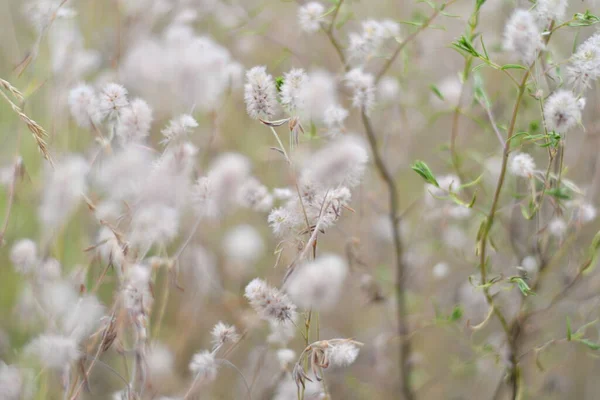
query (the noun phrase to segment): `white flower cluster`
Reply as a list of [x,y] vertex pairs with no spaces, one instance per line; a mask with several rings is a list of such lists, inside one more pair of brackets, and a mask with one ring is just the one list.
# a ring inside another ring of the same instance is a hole
[[348,52],[350,60],[357,64],[361,65],[365,63],[380,51],[386,40],[399,37],[400,33],[400,25],[394,21],[390,20],[376,21],[378,20],[367,20],[362,22],[362,31],[359,33],[350,33],[349,40]]
[[505,50],[512,52],[527,66],[534,62],[540,50],[544,48],[542,37],[536,22],[535,17],[530,11],[522,9],[516,9],[513,13],[506,25],[504,35],[504,46]]

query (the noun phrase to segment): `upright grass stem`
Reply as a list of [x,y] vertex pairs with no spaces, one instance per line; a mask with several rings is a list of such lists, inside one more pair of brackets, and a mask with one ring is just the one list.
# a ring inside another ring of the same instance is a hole
[[362,120],[377,170],[381,176],[387,187],[389,198],[389,218],[392,226],[394,250],[395,278],[395,284],[398,330],[398,335],[400,339],[400,363],[402,390],[405,400],[412,400],[416,398],[411,383],[411,369],[409,361],[411,353],[411,342],[408,336],[406,297],[405,289],[406,285],[405,274],[405,266],[402,256],[403,250],[398,223],[399,198],[397,192],[396,184],[392,174],[382,158],[378,145],[377,140],[369,118],[364,107],[361,113]]

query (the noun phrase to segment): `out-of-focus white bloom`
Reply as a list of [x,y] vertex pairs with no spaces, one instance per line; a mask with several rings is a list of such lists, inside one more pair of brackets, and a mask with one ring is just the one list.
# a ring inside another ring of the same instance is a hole
[[398,96],[400,92],[400,85],[397,79],[390,76],[384,76],[379,82],[377,86],[377,99],[385,103],[390,103],[398,100]]
[[270,333],[267,338],[268,343],[280,346],[287,346],[290,341],[295,337],[296,333],[296,318],[297,314],[294,314],[292,320],[284,321],[270,320],[268,321],[270,328]]
[[521,265],[525,270],[529,276],[533,276],[538,272],[539,268],[539,263],[536,257],[532,255],[528,255],[522,260]]
[[469,239],[466,235],[463,229],[456,225],[448,225],[444,230],[442,234],[444,243],[444,245],[450,248],[454,249],[459,250],[463,249],[469,245]]
[[321,17],[325,12],[325,8],[321,3],[317,2],[310,2],[306,4],[299,7],[298,12],[298,21],[300,26],[302,30],[309,33],[313,33],[319,30],[320,26]]
[[274,235],[282,237],[289,233],[296,224],[298,220],[293,213],[291,213],[287,208],[281,207],[272,210],[268,217],[268,222],[273,231]]
[[265,246],[262,238],[255,228],[250,225],[239,225],[228,232],[225,237],[223,243],[223,249],[228,259],[242,263],[253,263],[257,261],[264,251]]
[[78,125],[83,128],[89,128],[92,123],[97,124],[100,120],[98,99],[94,90],[90,85],[81,84],[71,90],[69,94],[68,101],[72,117],[73,117]]
[[338,104],[337,87],[336,78],[330,72],[323,70],[315,70],[308,73],[309,78],[307,84],[306,95],[306,113],[305,118],[318,122],[324,121],[328,107]]
[[572,209],[572,216],[574,220],[581,224],[588,223],[595,219],[597,215],[597,211],[595,207],[591,204],[582,200],[572,201],[566,204],[568,208]]
[[457,75],[450,75],[441,80],[436,86],[443,99],[433,92],[430,96],[430,101],[432,105],[439,109],[453,108],[457,106],[463,93],[463,84]]
[[446,277],[449,273],[449,265],[445,262],[438,262],[433,268],[432,273],[433,271],[433,276],[437,279],[441,279]]
[[141,183],[147,179],[148,173],[151,169],[154,158],[152,153],[148,150],[139,145],[131,144],[121,148],[109,157],[99,163],[93,174],[94,182],[109,198],[116,201],[120,204],[124,200],[128,202],[133,202],[141,187]]
[[51,229],[56,227],[65,221],[76,208],[82,195],[87,191],[87,186],[86,177],[90,167],[84,157],[72,155],[57,163],[52,170],[49,170],[45,179],[45,186],[41,204],[39,210],[40,219],[44,224],[46,229]]
[[168,378],[173,375],[175,358],[170,349],[165,345],[159,342],[153,342],[148,348],[145,361],[148,368],[148,374],[152,382],[156,384],[156,382],[164,378]]
[[278,106],[276,92],[276,88],[272,76],[266,73],[266,67],[262,66],[256,66],[246,72],[246,80],[244,97],[248,115],[254,119],[270,119],[276,114]]
[[104,316],[104,306],[100,303],[96,297],[92,295],[88,295],[81,298],[68,310],[62,322],[62,330],[64,334],[72,338],[78,343],[86,339],[93,333],[100,323],[101,318]]
[[234,343],[238,341],[240,337],[237,333],[235,326],[231,325],[227,325],[220,321],[213,327],[211,332],[213,347],[215,349],[220,347],[226,343]]
[[16,271],[22,274],[27,274],[32,272],[36,265],[37,261],[37,246],[31,239],[22,239],[13,244],[10,254],[10,259]]
[[58,319],[65,316],[77,301],[78,299],[78,294],[73,286],[68,281],[61,280],[53,282],[47,282],[41,286],[41,290],[38,290],[35,295],[39,302],[43,307],[44,313],[51,316],[54,319]]
[[190,114],[184,114],[170,120],[168,126],[161,131],[161,132],[165,138],[163,142],[168,143],[181,139],[186,138],[191,133],[194,128],[198,127],[198,123]]
[[112,262],[114,266],[118,267],[116,271],[120,271],[120,268],[125,258],[125,254],[114,233],[109,227],[103,226],[98,233],[97,240],[98,245],[97,249],[101,257],[103,262],[108,263]]
[[290,113],[294,115],[301,114],[305,111],[306,107],[308,77],[303,69],[292,69],[292,70],[284,74],[284,80],[281,86],[280,97],[282,106]]
[[325,110],[324,117],[323,121],[327,129],[325,133],[327,137],[332,138],[336,137],[345,131],[344,122],[349,115],[349,111],[338,105],[331,105]]
[[339,299],[348,270],[348,266],[344,260],[338,256],[330,254],[319,256],[316,260],[298,266],[288,281],[287,291],[295,304],[307,310],[312,309],[319,311],[327,311],[332,309]]
[[101,90],[98,96],[98,111],[101,119],[107,118],[112,119],[117,118],[123,109],[129,105],[127,97],[128,92],[122,85],[114,83],[109,83]]
[[374,84],[374,79],[373,75],[366,73],[360,68],[354,68],[345,75],[346,86],[352,91],[352,103],[354,107],[367,111],[374,106],[374,102],[375,91]]
[[517,55],[522,62],[528,66],[534,62],[540,50],[544,48],[541,35],[536,23],[535,18],[530,11],[522,9],[516,9],[513,13],[507,23],[504,34],[504,46],[505,50],[510,51]]
[[285,348],[277,350],[277,358],[280,364],[280,365],[283,370],[287,370],[296,360],[297,355],[296,354],[293,350]]
[[380,22],[382,29],[382,37],[385,39],[399,38],[400,36],[400,25],[396,22],[392,20],[388,19],[385,19]]
[[509,166],[511,173],[517,176],[527,178],[531,178],[535,172],[536,165],[533,159],[529,154],[525,153],[517,153],[512,155]]
[[193,246],[184,252],[182,256],[181,267],[188,285],[192,288],[189,292],[195,301],[201,299],[218,294],[222,289],[219,272],[216,263],[216,256],[204,248],[199,246]]
[[53,19],[54,18],[71,18],[76,15],[75,10],[64,5],[62,1],[54,0],[35,0],[27,3],[24,8],[24,14],[32,25],[32,26],[36,28],[40,33],[45,30]]
[[273,198],[269,192],[268,188],[262,184],[255,177],[250,177],[243,183],[238,192],[238,201],[241,206],[252,209],[259,212],[265,212],[271,209],[273,202]]
[[335,366],[344,367],[350,365],[355,361],[359,354],[360,348],[352,342],[348,341],[333,345],[327,348],[328,359],[331,366]]
[[562,238],[566,232],[568,226],[564,219],[559,217],[554,217],[548,224],[548,230],[551,235],[558,238]]
[[[250,161],[245,157],[236,153],[224,153],[212,162],[207,176],[199,179],[195,187],[193,203],[197,214],[201,216],[212,217],[218,216],[226,213],[234,206],[240,203],[240,191],[247,182],[247,179],[250,172]],[[250,195],[243,200],[248,201],[252,200]]]
[[116,132],[122,143],[135,142],[139,142],[149,135],[151,124],[153,119],[152,110],[144,100],[137,98],[132,101],[130,106],[122,109],[118,122]]
[[2,395],[4,400],[20,400],[24,398],[25,384],[22,374],[19,368],[15,366],[5,364],[4,362],[0,361],[0,392]]
[[33,355],[38,358],[40,362],[45,368],[56,369],[62,369],[68,366],[79,357],[76,341],[72,337],[48,334],[42,334],[35,339],[26,346],[25,352]]
[[207,351],[202,351],[202,352],[195,354],[190,362],[189,367],[190,370],[195,377],[197,379],[208,382],[216,380],[218,370],[217,365],[215,358],[213,354]]
[[348,54],[351,61],[359,64],[363,64],[376,54],[381,47],[385,39],[389,38],[391,34],[395,33],[395,27],[390,30],[391,24],[382,25],[379,21],[372,20],[362,21],[362,31],[360,34],[354,33],[350,33],[349,38]]
[[134,264],[127,267],[125,279],[125,286],[122,294],[123,296],[124,306],[131,314],[140,314],[150,309],[153,299],[150,289],[150,281],[151,277],[150,270],[146,265]]
[[368,154],[362,140],[355,136],[348,135],[332,141],[313,155],[306,163],[301,176],[301,182],[309,182],[320,186],[324,188],[335,188],[339,186],[346,186],[353,187],[359,184],[364,173],[368,159]]
[[585,89],[591,86],[591,82],[596,80],[600,75],[600,33],[596,33],[580,45],[572,56],[571,61],[567,69],[568,82],[574,86],[575,90],[581,92]]
[[256,278],[247,285],[245,289],[245,296],[255,311],[264,319],[284,322],[295,319],[296,307],[290,300],[287,295],[279,291],[277,288],[271,287],[263,280]]
[[565,16],[566,11],[568,6],[568,0],[538,0],[536,3],[535,11],[539,21],[543,24],[547,24],[554,19],[557,23],[563,21]]
[[38,282],[42,283],[46,282],[57,281],[61,276],[62,268],[60,262],[54,258],[48,258],[42,261],[36,271],[35,270]]
[[[278,383],[275,393],[271,400],[294,400],[298,398],[297,392],[298,390],[297,386],[294,380],[288,377],[287,377]],[[323,391],[323,384],[315,380],[313,381],[305,381],[304,398],[307,400],[316,400],[325,398],[325,394]]]
[[274,188],[273,191],[273,196],[275,199],[282,200],[288,200],[294,196],[295,194],[291,189],[287,188]]
[[179,214],[176,208],[157,203],[141,207],[133,215],[128,239],[133,246],[148,247],[154,244],[167,244],[176,237],[179,227]]
[[570,90],[558,90],[551,95],[546,101],[544,105],[544,119],[546,126],[549,131],[554,131],[561,134],[565,134],[569,130],[581,121],[581,113],[582,109],[581,104]]

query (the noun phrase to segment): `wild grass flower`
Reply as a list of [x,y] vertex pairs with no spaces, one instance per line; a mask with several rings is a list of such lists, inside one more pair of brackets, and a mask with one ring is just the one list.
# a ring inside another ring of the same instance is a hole
[[74,361],[78,359],[80,353],[79,352],[76,341],[72,338],[65,336],[50,334],[42,334],[29,343],[26,348],[25,352],[36,357],[45,368],[56,369],[61,371],[66,368]]
[[308,33],[312,33],[317,32],[320,28],[321,24],[322,16],[325,12],[325,8],[321,3],[312,1],[314,2],[309,2],[303,5],[298,8],[298,21],[300,28],[304,31]]
[[551,95],[546,101],[544,107],[544,120],[548,131],[553,131],[562,134],[566,133],[581,121],[581,115],[582,109],[585,103],[580,103],[571,91],[565,90],[558,90]]
[[512,155],[510,162],[510,170],[514,175],[519,177],[530,178],[534,176],[536,166],[534,160],[529,154],[525,153],[517,153]]
[[266,67],[262,66],[256,66],[246,72],[246,80],[244,98],[246,105],[248,114],[251,118],[256,119],[262,118],[268,120],[273,118],[277,114],[278,105],[275,85],[272,76],[266,73]]
[[375,99],[374,77],[370,74],[364,72],[362,69],[356,68],[347,73],[345,76],[346,85],[352,92],[352,105],[357,108],[368,110],[373,107]]
[[517,9],[512,14],[506,25],[504,35],[504,49],[513,53],[528,67],[533,62],[538,54],[544,47],[541,35],[536,23],[535,18],[530,11],[522,9]]
[[263,280],[256,278],[249,283],[245,289],[245,296],[253,308],[263,319],[281,322],[289,321],[295,319],[296,307],[290,300],[287,295],[275,288],[270,286]]
[[37,245],[31,239],[21,239],[13,244],[10,253],[10,259],[16,271],[23,274],[30,274],[34,269],[38,261],[37,256]]
[[129,107],[123,109],[117,125],[116,132],[118,137],[123,143],[136,142],[140,142],[146,138],[149,134],[151,125],[153,119],[152,110],[144,100],[137,98],[132,100]]
[[203,351],[195,354],[192,358],[189,365],[189,370],[197,380],[206,382],[210,382],[215,380],[217,376],[218,371],[218,367],[214,356],[211,352]]

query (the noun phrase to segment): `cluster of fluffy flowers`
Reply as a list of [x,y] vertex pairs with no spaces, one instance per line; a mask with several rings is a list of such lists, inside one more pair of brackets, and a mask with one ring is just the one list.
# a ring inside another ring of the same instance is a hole
[[367,151],[359,138],[347,135],[330,142],[324,147],[312,155],[305,164],[298,183],[298,190],[288,190],[284,192],[285,204],[272,210],[268,218],[270,224],[275,234],[282,237],[290,237],[302,230],[324,229],[333,225],[339,218],[343,209],[347,207],[351,197],[350,189],[360,183],[365,170],[368,159]]
[[390,39],[394,39],[398,40],[400,33],[400,27],[397,22],[390,20],[377,21],[375,20],[367,20],[362,22],[362,31],[359,33],[350,33],[349,38],[348,52],[350,60],[358,65],[362,65],[372,58],[378,55],[386,41]]
[[589,38],[580,45],[572,56],[567,67],[567,74],[568,82],[572,84],[576,91],[583,92],[586,88],[590,87],[592,82],[596,80],[600,77],[600,34],[596,33]]
[[537,57],[540,51],[544,48],[544,44],[542,40],[542,36],[537,24],[535,15],[530,11],[522,9],[516,9],[506,24],[504,35],[504,49],[512,52],[527,66],[531,65]]

